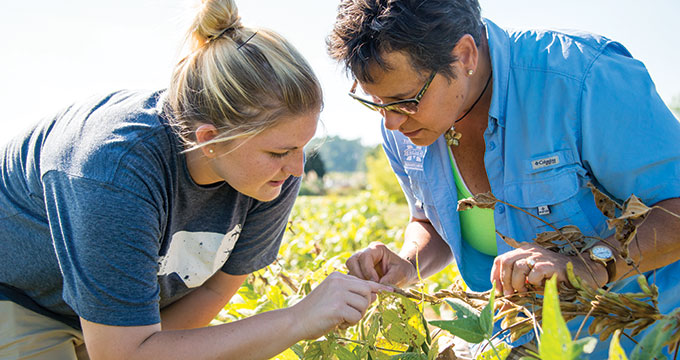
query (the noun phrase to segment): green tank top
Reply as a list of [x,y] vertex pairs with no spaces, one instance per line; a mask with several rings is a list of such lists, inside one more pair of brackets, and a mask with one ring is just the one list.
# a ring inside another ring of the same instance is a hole
[[[483,209],[475,207],[464,211],[458,212],[461,226],[461,235],[464,241],[478,251],[490,256],[496,256],[497,252],[496,235],[495,231],[494,214],[492,209]],[[468,189],[459,173],[450,148],[449,149],[449,156],[455,181],[458,196],[459,200],[473,196]]]

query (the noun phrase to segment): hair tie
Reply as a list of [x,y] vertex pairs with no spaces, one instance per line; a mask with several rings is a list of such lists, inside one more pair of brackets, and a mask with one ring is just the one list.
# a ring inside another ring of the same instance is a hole
[[209,37],[207,42],[210,42],[215,40],[221,37],[227,33],[235,30],[235,27],[232,26],[224,29],[217,34],[213,36]]

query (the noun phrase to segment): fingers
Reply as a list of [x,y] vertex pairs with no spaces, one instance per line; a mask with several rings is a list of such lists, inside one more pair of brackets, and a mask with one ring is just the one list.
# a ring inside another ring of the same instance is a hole
[[529,263],[528,259],[523,259],[516,261],[513,265],[513,270],[511,274],[511,286],[514,291],[519,292],[525,292],[528,290],[526,286],[527,280],[528,275],[532,272],[533,266]]
[[496,286],[498,293],[508,296],[520,292],[525,292],[529,290],[528,285],[530,284],[537,288],[542,287],[546,278],[549,278],[553,273],[558,273],[557,269],[560,262],[555,259],[556,254],[543,249],[539,249],[534,246],[523,246],[523,247],[498,256],[494,261],[491,273],[491,280]]
[[364,296],[354,293],[347,295],[345,302],[347,306],[347,314],[343,316],[344,322],[351,325],[355,324],[361,320],[365,314],[366,311],[371,303],[371,294]]
[[372,243],[365,249],[356,253],[349,258],[346,263],[349,271],[349,274],[361,279],[370,280],[376,282],[380,281],[381,276],[376,269],[376,265],[380,264],[384,257],[386,248],[384,244],[378,243]]
[[501,286],[502,293],[507,296],[515,293],[515,289],[512,285],[513,272],[514,268],[514,263],[519,259],[513,258],[506,258],[499,261],[499,274]]
[[497,294],[503,294],[503,288],[502,283],[500,280],[501,278],[500,273],[501,263],[500,265],[501,258],[497,256],[494,260],[494,264],[492,265],[491,276],[490,280],[493,285],[494,283],[496,290]]
[[397,256],[393,259],[391,261],[384,276],[380,279],[380,283],[401,287],[409,284],[409,282],[417,277],[417,271],[412,263],[407,260]]
[[306,297],[294,306],[296,317],[301,319],[302,338],[311,339],[321,336],[338,326],[346,327],[357,323],[364,315],[369,306],[376,298],[376,294],[381,291],[390,291],[390,287],[377,283],[360,279],[349,275],[333,272]]
[[333,276],[334,283],[331,285],[337,288],[344,288],[340,294],[336,297],[340,303],[340,314],[342,321],[341,325],[348,326],[356,324],[362,319],[371,303],[377,299],[376,294],[381,291],[391,291],[390,287],[375,282],[362,280],[355,277],[338,273],[332,273],[329,277]]

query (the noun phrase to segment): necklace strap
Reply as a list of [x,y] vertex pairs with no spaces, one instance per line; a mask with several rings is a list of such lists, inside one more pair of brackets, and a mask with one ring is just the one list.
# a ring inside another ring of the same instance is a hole
[[454,122],[454,124],[462,120],[473,110],[476,105],[480,100],[484,94],[489,84],[492,77],[492,72],[491,72],[482,91],[471,107],[458,119]]

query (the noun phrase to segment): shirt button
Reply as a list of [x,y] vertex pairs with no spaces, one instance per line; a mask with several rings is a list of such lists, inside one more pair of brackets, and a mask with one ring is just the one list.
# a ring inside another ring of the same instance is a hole
[[497,203],[496,208],[499,214],[503,214],[505,211],[505,206],[502,204],[498,204]]
[[493,142],[490,142],[488,146],[489,146],[489,150],[493,151],[496,147],[495,142],[491,141]]

